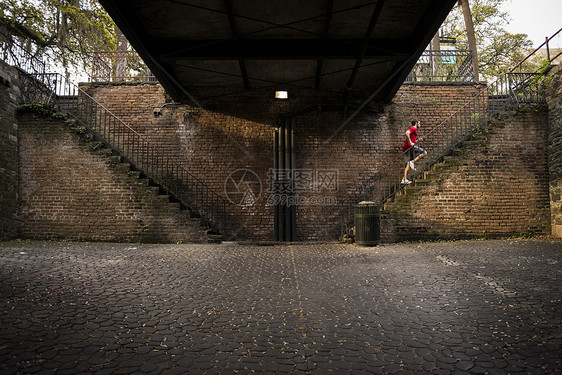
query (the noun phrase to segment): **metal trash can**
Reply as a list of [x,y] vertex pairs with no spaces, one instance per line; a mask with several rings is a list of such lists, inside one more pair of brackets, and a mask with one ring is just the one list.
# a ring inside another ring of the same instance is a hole
[[355,239],[356,244],[360,246],[375,246],[380,243],[380,207],[373,202],[369,202],[363,201],[354,207]]

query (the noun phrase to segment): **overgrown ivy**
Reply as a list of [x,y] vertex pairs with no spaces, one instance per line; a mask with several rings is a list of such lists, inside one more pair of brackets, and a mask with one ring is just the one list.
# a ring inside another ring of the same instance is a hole
[[39,101],[29,104],[25,104],[19,105],[16,109],[16,113],[33,113],[38,115],[42,117],[48,117],[59,120],[66,120],[68,115],[59,112],[54,104],[50,102]]
[[552,76],[548,76],[547,74],[550,70],[552,67],[550,61],[546,60],[542,60],[536,73],[531,82],[534,85],[539,85],[541,86],[549,84],[552,79]]

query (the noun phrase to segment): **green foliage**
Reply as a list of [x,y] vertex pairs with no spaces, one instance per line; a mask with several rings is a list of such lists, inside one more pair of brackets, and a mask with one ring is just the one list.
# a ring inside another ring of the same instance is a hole
[[[532,43],[526,34],[512,34],[504,30],[509,21],[509,14],[500,10],[506,0],[469,0],[474,24],[479,60],[479,69],[483,78],[497,77],[511,68],[519,61],[526,56]],[[457,49],[469,49],[461,7],[455,6],[441,27],[445,36],[457,38]]]
[[546,60],[542,60],[539,64],[539,66],[536,72],[537,73],[544,76],[545,75],[549,72],[552,67],[550,61]]
[[532,78],[531,83],[532,85],[537,86],[542,90],[549,84],[553,77],[547,75],[548,71],[553,67],[548,60],[541,60],[539,67],[536,72],[536,75]]
[[23,104],[17,107],[16,110],[17,113],[34,113],[40,116],[45,117],[50,117],[54,119],[63,120],[67,120],[67,115],[62,113],[57,110],[53,103],[41,101],[29,104]]
[[91,61],[92,52],[96,50],[115,50],[116,42],[113,22],[97,0],[1,0],[0,5],[0,30],[11,36],[12,40],[8,40],[0,33],[0,42],[9,43],[14,40],[46,61],[50,61],[64,68],[67,75],[87,72]]
[[476,112],[471,115],[471,128],[476,131],[478,131],[480,128],[480,113]]

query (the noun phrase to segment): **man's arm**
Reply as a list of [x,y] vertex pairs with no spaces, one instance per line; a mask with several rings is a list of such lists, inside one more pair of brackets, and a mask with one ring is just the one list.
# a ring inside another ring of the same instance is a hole
[[414,144],[411,139],[411,134],[410,130],[407,130],[405,134],[408,141],[411,147],[415,146],[414,145]]

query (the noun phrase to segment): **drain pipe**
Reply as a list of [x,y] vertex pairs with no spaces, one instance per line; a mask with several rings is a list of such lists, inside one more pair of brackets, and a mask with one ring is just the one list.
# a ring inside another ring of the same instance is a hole
[[295,119],[285,119],[280,121],[279,126],[274,135],[274,166],[273,177],[274,211],[274,241],[296,241],[296,197],[294,175],[296,164],[296,154],[294,144],[294,127]]

